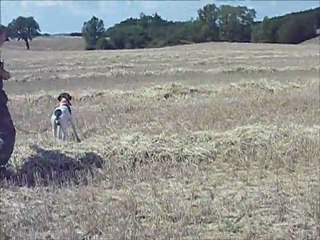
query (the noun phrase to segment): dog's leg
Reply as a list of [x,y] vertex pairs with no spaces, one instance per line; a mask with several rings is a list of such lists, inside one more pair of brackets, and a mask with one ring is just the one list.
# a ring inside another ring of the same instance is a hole
[[73,132],[77,142],[81,142],[81,141],[76,130],[75,124],[74,123],[72,119],[71,118],[70,122]]
[[67,132],[67,126],[68,126],[66,121],[64,120],[66,119],[60,119],[60,126],[59,124],[61,135],[62,135],[62,139],[64,142],[67,138],[68,133]]
[[57,137],[57,125],[55,119],[56,118],[52,118],[51,120],[52,132],[53,138],[56,139]]
[[58,128],[57,130],[58,127],[56,123],[53,123],[52,130],[53,138],[56,139],[57,139],[57,132]]
[[59,125],[57,126],[58,132],[58,138],[59,140],[62,139],[62,134],[61,125]]

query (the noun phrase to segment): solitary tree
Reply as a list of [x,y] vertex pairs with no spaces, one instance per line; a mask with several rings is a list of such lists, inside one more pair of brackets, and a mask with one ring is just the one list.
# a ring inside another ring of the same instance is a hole
[[31,42],[34,37],[39,36],[41,31],[39,25],[33,17],[25,17],[19,16],[18,18],[14,19],[8,24],[9,36],[11,38],[17,38],[19,42],[21,39],[25,41],[27,49],[30,50],[29,39]]
[[103,20],[96,18],[98,17],[93,16],[89,21],[84,23],[82,29],[82,35],[86,42],[86,49],[88,50],[92,50],[97,48],[97,43],[99,39],[105,36],[105,30]]

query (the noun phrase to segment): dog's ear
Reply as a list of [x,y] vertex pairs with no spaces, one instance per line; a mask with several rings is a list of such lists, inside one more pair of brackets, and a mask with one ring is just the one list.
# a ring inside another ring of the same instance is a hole
[[68,95],[68,98],[67,98],[70,102],[72,100],[72,96],[70,94],[66,94]]
[[60,94],[57,98],[58,101],[60,102],[62,98],[62,94]]

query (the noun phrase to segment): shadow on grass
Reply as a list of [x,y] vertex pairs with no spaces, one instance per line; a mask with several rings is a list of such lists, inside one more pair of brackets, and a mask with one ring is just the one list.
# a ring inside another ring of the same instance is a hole
[[96,174],[103,166],[103,161],[102,157],[93,152],[80,153],[72,157],[60,152],[56,150],[46,150],[34,145],[33,148],[35,154],[23,160],[23,165],[16,169],[12,168],[2,169],[0,175],[2,180],[6,179],[11,185],[32,187],[42,185],[42,186],[53,185],[61,186],[65,184],[87,184],[89,177],[93,178]]

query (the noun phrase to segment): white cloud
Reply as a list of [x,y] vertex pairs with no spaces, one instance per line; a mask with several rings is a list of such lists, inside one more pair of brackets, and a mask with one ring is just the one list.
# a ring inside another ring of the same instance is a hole
[[277,5],[277,1],[273,0],[274,1],[270,1],[270,6],[272,7],[276,7]]
[[113,8],[117,7],[119,4],[119,2],[115,1],[99,1],[98,4],[99,10],[109,10],[107,11],[113,10]]
[[139,1],[139,7],[143,10],[141,11],[145,11],[149,13],[149,12],[156,11],[158,9],[162,8],[164,2],[148,1]]
[[27,7],[28,5],[28,1],[21,1],[20,3],[22,7]]
[[42,7],[48,7],[59,6],[66,5],[67,3],[67,1],[36,1],[34,2],[37,6]]

